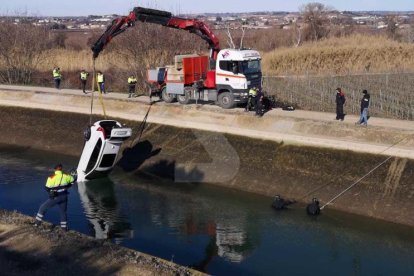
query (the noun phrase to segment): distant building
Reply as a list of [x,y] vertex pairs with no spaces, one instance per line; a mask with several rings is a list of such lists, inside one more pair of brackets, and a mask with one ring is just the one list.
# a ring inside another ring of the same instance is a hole
[[90,21],[95,22],[108,22],[112,20],[111,18],[96,18],[98,19],[93,19]]

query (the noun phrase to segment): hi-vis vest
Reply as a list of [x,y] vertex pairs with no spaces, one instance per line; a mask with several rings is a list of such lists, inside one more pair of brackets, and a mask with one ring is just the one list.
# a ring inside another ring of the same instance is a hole
[[136,84],[137,83],[137,79],[134,77],[129,77],[128,80],[128,84]]
[[87,78],[89,74],[86,72],[81,72],[80,74],[81,80],[87,80]]
[[98,73],[97,78],[98,83],[103,83],[104,81],[104,75],[103,74],[99,74]]
[[53,77],[57,79],[60,78],[61,78],[61,74],[60,70],[56,69],[54,69],[53,72]]
[[249,96],[255,97],[257,95],[257,91],[254,89],[250,89],[249,92]]
[[74,177],[70,175],[64,174],[62,171],[58,170],[57,170],[53,176],[48,177],[46,184],[46,187],[49,188],[56,188],[60,186],[66,186],[74,182]]

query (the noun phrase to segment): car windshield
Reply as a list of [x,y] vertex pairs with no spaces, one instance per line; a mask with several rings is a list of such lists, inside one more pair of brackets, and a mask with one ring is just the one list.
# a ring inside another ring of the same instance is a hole
[[260,60],[250,60],[248,61],[243,61],[242,64],[242,73],[245,74],[249,74],[261,72],[261,64]]

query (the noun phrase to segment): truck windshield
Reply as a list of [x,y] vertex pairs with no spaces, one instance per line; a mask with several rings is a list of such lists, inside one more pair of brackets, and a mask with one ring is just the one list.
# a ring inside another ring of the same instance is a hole
[[250,61],[245,61],[241,62],[242,64],[242,73],[245,74],[249,74],[261,72],[261,64],[260,60],[248,60]]

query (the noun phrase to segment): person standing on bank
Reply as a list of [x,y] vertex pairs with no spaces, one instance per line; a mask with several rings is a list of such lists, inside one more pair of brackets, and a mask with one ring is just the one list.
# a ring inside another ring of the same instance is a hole
[[345,100],[345,95],[342,91],[341,88],[337,88],[336,91],[336,120],[340,120],[343,121],[344,119],[344,106],[346,99]]
[[45,187],[49,195],[49,199],[44,202],[40,207],[36,216],[34,225],[39,227],[42,222],[45,214],[47,210],[57,205],[59,206],[60,216],[61,223],[60,224],[61,228],[66,231],[68,230],[67,221],[67,214],[68,190],[73,184],[76,180],[76,172],[73,172],[69,175],[62,172],[62,166],[63,165],[59,164],[54,167],[55,170],[54,175],[48,177]]
[[261,117],[263,116],[263,102],[264,94],[261,88],[259,88],[257,92],[255,104],[256,110],[256,116]]
[[57,89],[60,89],[60,86],[62,75],[59,67],[55,67],[52,72],[55,85],[56,90]]
[[360,118],[358,122],[355,123],[366,126],[367,126],[368,118],[368,111],[370,100],[370,95],[369,95],[367,90],[363,90],[363,97],[361,100],[361,113]]
[[135,92],[137,80],[135,76],[131,75],[130,77],[129,75],[128,82],[128,90],[129,94],[128,98],[131,98],[134,94],[135,96]]
[[89,75],[90,74],[83,69],[80,73],[80,79],[82,87],[83,93],[86,94],[86,89],[87,79]]
[[250,111],[250,110],[254,104],[254,103],[256,99],[257,93],[257,88],[255,87],[253,87],[249,89],[248,96],[248,101],[246,106],[245,109],[246,112]]
[[106,94],[105,89],[105,79],[103,73],[100,71],[98,71],[97,76],[97,80],[99,87],[100,93],[102,93]]

